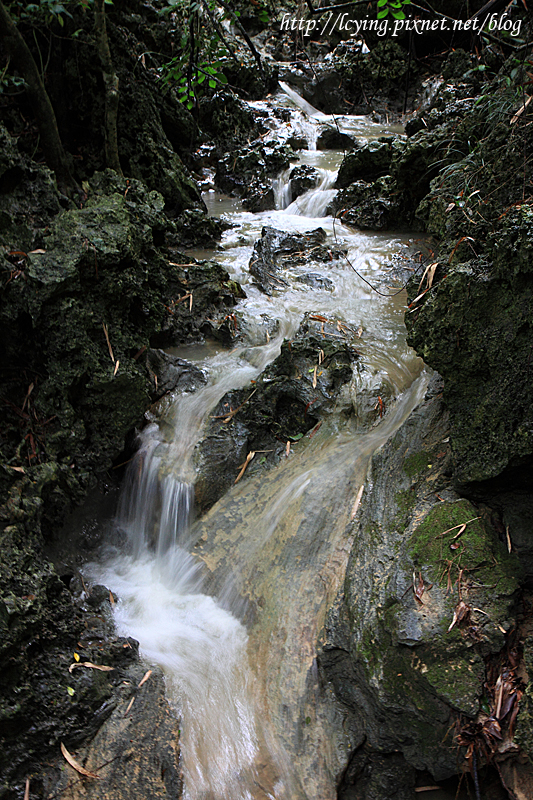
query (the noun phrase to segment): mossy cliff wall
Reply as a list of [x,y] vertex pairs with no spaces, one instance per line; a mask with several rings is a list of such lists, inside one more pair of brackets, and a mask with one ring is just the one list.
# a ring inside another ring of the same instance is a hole
[[[343,591],[330,613],[319,661],[327,679],[333,681],[336,692],[362,730],[362,744],[345,773],[340,797],[381,798],[391,761],[399,762],[393,770],[396,777],[395,798],[411,798],[417,771],[429,773],[438,781],[456,774],[459,756],[453,730],[459,718],[474,718],[479,711],[485,678],[485,663],[505,645],[505,631],[512,629],[521,572],[517,557],[509,554],[492,526],[489,509],[479,509],[453,491],[448,419],[440,394],[433,386],[422,405],[412,414],[392,439],[373,457]],[[469,607],[468,615],[452,624],[462,601]]]

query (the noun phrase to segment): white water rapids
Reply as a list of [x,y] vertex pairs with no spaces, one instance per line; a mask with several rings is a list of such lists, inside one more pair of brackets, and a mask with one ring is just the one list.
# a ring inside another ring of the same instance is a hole
[[[342,154],[315,150],[317,127],[332,120],[309,110],[289,90],[276,101],[293,110],[287,129],[307,136],[309,147],[300,161],[317,167],[323,176],[319,187],[291,203],[286,188],[288,175],[280,176],[276,188],[279,210],[255,215],[242,210],[239,202],[210,192],[205,198],[212,214],[226,214],[236,226],[225,234],[220,251],[192,255],[217,259],[244,286],[248,297],[240,305],[246,325],[246,342],[231,352],[218,351],[199,362],[210,379],[205,388],[175,397],[163,420],[147,425],[121,497],[115,525],[127,533],[130,545],[126,552],[109,551],[85,571],[91,580],[105,584],[119,596],[114,617],[120,633],[137,639],[146,662],[160,665],[166,674],[168,700],[181,718],[181,746],[186,800],[304,800],[332,800],[336,795],[336,782],[352,747],[349,732],[342,731],[342,712],[318,680],[315,652],[325,614],[340,586],[350,546],[352,508],[372,453],[393,433],[424,394],[422,363],[405,344],[402,293],[388,299],[375,294],[344,261],[313,265],[313,274],[328,280],[311,289],[294,270],[288,288],[266,298],[251,282],[247,265],[263,225],[290,231],[305,231],[322,226],[331,241],[348,248],[350,260],[365,277],[383,288],[392,256],[407,250],[409,237],[357,233],[324,216]],[[291,455],[272,471],[243,480],[200,521],[193,523],[194,477],[193,453],[209,414],[228,390],[247,386],[278,355],[283,340],[294,335],[306,311],[330,317],[363,331],[356,345],[369,369],[350,386],[351,400],[381,379],[394,399],[380,424],[363,433],[351,420],[326,422],[317,437],[294,445]],[[363,118],[340,118],[341,130],[366,139],[382,135],[385,130]],[[278,320],[277,335],[268,337],[265,319]]]

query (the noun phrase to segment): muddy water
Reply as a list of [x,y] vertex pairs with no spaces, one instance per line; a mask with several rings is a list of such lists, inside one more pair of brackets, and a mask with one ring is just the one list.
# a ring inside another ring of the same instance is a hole
[[[127,533],[129,546],[124,553],[111,549],[86,571],[93,580],[106,584],[120,597],[115,616],[120,631],[138,639],[145,659],[165,669],[169,700],[181,717],[183,766],[187,800],[250,800],[263,798],[325,800],[336,797],[336,783],[354,743],[343,725],[343,712],[327,689],[319,684],[315,658],[316,646],[326,611],[340,587],[352,539],[352,519],[371,453],[392,434],[423,395],[426,382],[421,363],[406,345],[403,323],[404,295],[396,292],[390,264],[412,246],[408,237],[357,233],[324,216],[342,153],[318,153],[314,147],[319,126],[332,122],[287,91],[275,101],[293,109],[288,131],[306,135],[310,147],[301,160],[320,169],[321,185],[292,203],[287,191],[287,173],[277,180],[278,210],[255,215],[242,210],[238,201],[209,192],[204,196],[212,214],[224,214],[233,224],[216,252],[193,252],[192,256],[216,258],[244,286],[247,296],[238,309],[245,342],[233,351],[186,349],[179,354],[199,360],[210,381],[205,388],[175,398],[164,419],[147,427],[123,493],[115,525]],[[387,414],[369,430],[361,431],[353,416],[332,414],[314,438],[299,441],[278,468],[241,481],[202,519],[191,525],[195,473],[193,453],[211,410],[229,389],[246,387],[277,355],[284,339],[293,336],[306,312],[315,312],[348,327],[367,368],[362,378],[354,379],[343,402],[357,407],[358,397],[379,384],[390,398]],[[247,269],[254,245],[265,225],[294,232],[323,227],[330,243],[345,247],[356,271],[391,297],[377,295],[344,259],[311,267],[319,289],[298,281],[309,268],[288,270],[288,288],[266,298],[253,284]],[[341,129],[366,139],[383,134],[384,129],[360,118],[341,118]]]

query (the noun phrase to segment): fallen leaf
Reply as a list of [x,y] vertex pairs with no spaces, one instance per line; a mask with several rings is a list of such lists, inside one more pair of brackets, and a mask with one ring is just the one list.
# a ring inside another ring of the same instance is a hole
[[99,779],[99,776],[89,771],[80,765],[75,758],[71,755],[62,742],[61,741],[60,748],[61,746],[61,751],[66,761],[80,774],[86,777],[93,779]]
[[519,110],[515,113],[511,119],[510,123],[511,125],[516,123],[524,111],[528,106],[532,100],[533,99],[533,95],[529,95],[527,99],[523,104]]
[[30,253],[28,254],[44,254],[46,251],[43,249],[36,249],[28,252]]
[[358,491],[353,507],[352,506],[351,518],[352,522],[354,520],[360,505],[364,489],[364,484],[362,484]]
[[250,451],[247,456],[246,460],[242,466],[240,471],[234,482],[236,484],[242,477],[248,466],[250,462],[254,457],[255,455],[255,451]]
[[425,584],[420,571],[419,571],[418,582],[416,581],[416,577],[413,572],[413,589],[415,597],[418,602],[423,605],[422,597],[424,593],[425,589]]
[[290,453],[290,440],[287,440],[286,445],[285,454],[286,452],[286,457],[288,457]]
[[129,712],[130,711],[135,699],[135,697],[132,697],[130,701],[124,714],[126,717]]
[[152,670],[148,670],[145,674],[142,679],[138,685],[138,689],[139,688],[149,679],[152,674]]
[[80,657],[78,653],[74,652],[73,656],[75,661],[78,662],[80,661]]
[[103,322],[102,325],[104,332],[106,340],[108,346],[108,350],[112,361],[115,362],[114,356],[109,337],[108,332],[107,326]]
[[434,785],[429,785],[425,786],[415,787],[414,792],[419,793],[429,791],[434,791],[439,790],[442,788],[440,786]]
[[317,366],[314,367],[312,386],[313,386],[313,388],[316,388],[317,384]]
[[512,545],[509,532],[509,526],[506,526],[506,539],[508,552],[511,553],[512,549]]
[[25,789],[24,796],[24,800],[29,800],[30,796],[30,779],[26,777]]
[[425,279],[427,275],[427,289],[431,288],[438,263],[436,261],[435,263],[428,265],[425,270],[422,276],[418,289],[419,292]]
[[455,625],[460,623],[469,616],[470,612],[470,607],[462,600],[460,600],[455,608],[453,617],[452,622],[448,629],[449,633]]
[[75,668],[80,667],[84,667],[104,672],[114,671],[113,667],[102,665],[97,665],[91,662],[80,662],[78,663],[72,663],[69,667],[69,672],[72,673]]
[[109,594],[109,601],[112,606],[115,604],[115,600],[113,594],[110,589]]
[[119,366],[120,362],[118,359],[115,363],[114,371],[113,373],[113,377],[115,377],[117,373]]

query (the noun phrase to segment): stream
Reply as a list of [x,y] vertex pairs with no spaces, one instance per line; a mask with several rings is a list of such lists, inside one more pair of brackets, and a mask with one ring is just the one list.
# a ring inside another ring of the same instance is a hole
[[[162,418],[152,420],[140,435],[140,447],[127,475],[113,526],[126,533],[129,545],[121,550],[109,545],[97,563],[86,565],[86,577],[107,586],[120,598],[114,610],[118,632],[138,639],[143,659],[165,670],[168,701],[180,717],[184,795],[187,800],[334,800],[336,786],[354,745],[343,723],[343,709],[319,676],[315,654],[326,614],[341,587],[352,542],[357,495],[364,482],[370,455],[392,435],[422,398],[428,381],[422,363],[406,345],[403,318],[405,299],[390,265],[415,249],[409,236],[357,232],[325,215],[343,152],[316,150],[317,133],[333,120],[309,106],[286,85],[274,99],[250,105],[271,112],[272,103],[290,110],[290,121],[282,124],[272,116],[272,138],[279,142],[296,133],[309,141],[299,161],[319,169],[320,185],[291,202],[287,171],[274,181],[277,210],[255,214],[244,211],[239,201],[208,190],[203,197],[212,215],[224,215],[232,224],[216,251],[191,251],[191,257],[216,259],[243,286],[247,296],[236,309],[244,321],[245,341],[232,350],[209,344],[172,350],[200,367],[209,379],[205,387],[173,397]],[[306,313],[318,314],[343,324],[353,333],[367,369],[350,383],[348,400],[354,404],[377,386],[383,386],[388,398],[386,413],[365,429],[348,415],[330,414],[315,436],[295,442],[276,468],[244,477],[200,519],[194,521],[194,451],[214,407],[229,390],[247,387],[277,356],[284,340],[293,337]],[[323,227],[330,243],[347,249],[349,260],[363,277],[390,297],[377,295],[344,260],[312,264],[313,286],[299,280],[310,268],[288,270],[288,286],[266,297],[253,283],[247,267],[263,226],[299,233]],[[360,117],[336,118],[339,129],[363,141],[395,130]]]

